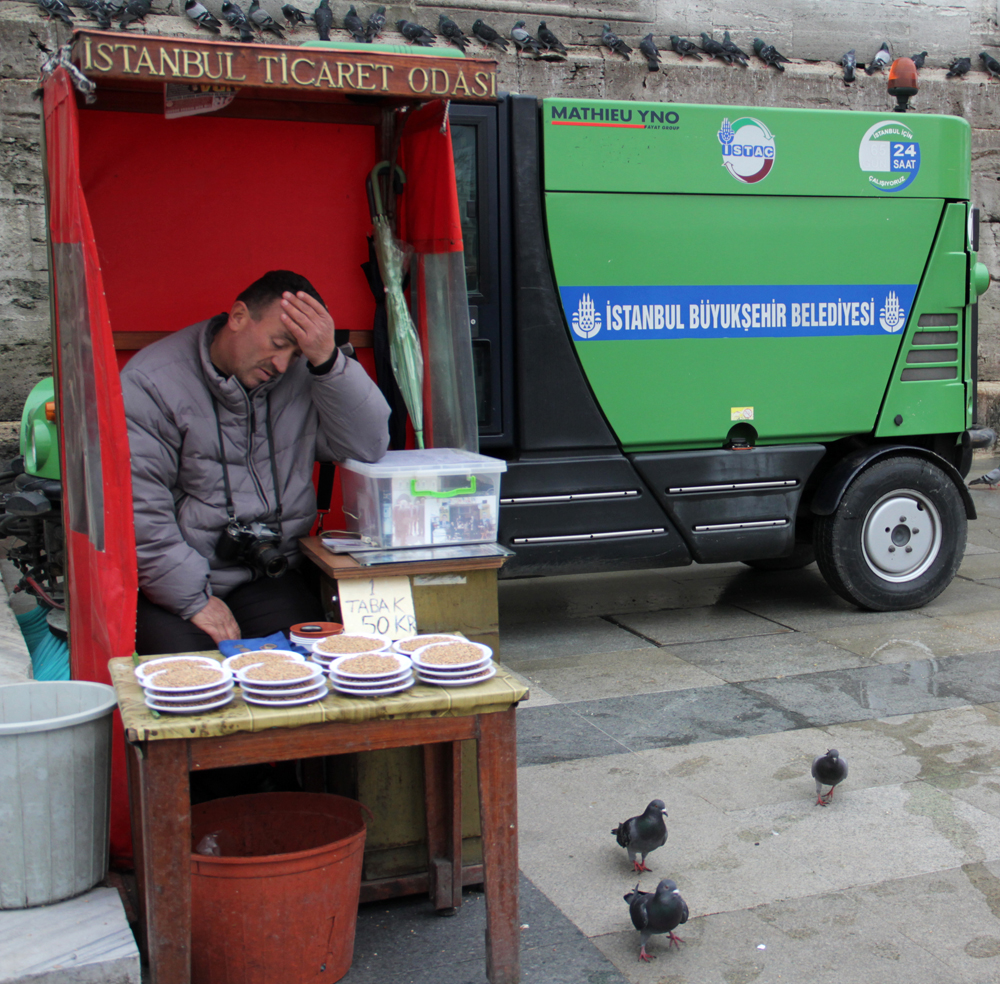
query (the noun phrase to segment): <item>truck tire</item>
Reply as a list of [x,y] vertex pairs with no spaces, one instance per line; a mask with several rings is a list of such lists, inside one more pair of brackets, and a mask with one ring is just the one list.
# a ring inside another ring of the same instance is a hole
[[946,473],[930,461],[910,456],[896,456],[878,461],[861,472],[846,489],[834,514],[816,517],[814,543],[818,567],[831,588],[844,598],[861,608],[878,611],[904,610],[920,607],[934,599],[951,583],[963,559],[967,536],[967,517],[961,494]]
[[801,569],[813,563],[816,559],[812,544],[797,544],[790,555],[783,557],[744,560],[743,563],[754,569],[762,571],[787,571]]

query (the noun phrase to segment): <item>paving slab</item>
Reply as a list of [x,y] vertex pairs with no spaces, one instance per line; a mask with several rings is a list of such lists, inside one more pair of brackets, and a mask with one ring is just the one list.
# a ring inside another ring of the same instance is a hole
[[946,616],[979,612],[997,611],[1000,606],[1000,592],[995,587],[957,577],[945,592],[922,608],[921,613],[928,616]]
[[661,646],[696,642],[726,640],[788,632],[787,627],[736,607],[720,603],[710,606],[628,614],[615,614],[610,617],[612,621]]
[[653,648],[653,644],[603,618],[563,618],[550,618],[507,626],[501,624],[500,659],[516,668],[521,661],[547,659],[591,653],[613,653],[631,649]]
[[112,888],[97,888],[87,893],[63,902],[28,909],[0,911],[0,982],[40,984],[140,984],[140,963],[139,954],[117,890]]
[[990,549],[970,544],[967,548],[965,557],[959,569],[958,576],[965,579],[978,580],[1000,576],[1000,551]]
[[892,663],[979,652],[1000,645],[1000,623],[993,612],[977,612],[958,619],[954,617],[920,617],[855,625],[837,623],[825,628],[815,627],[811,630],[814,636],[840,649],[857,654],[864,663]]
[[517,713],[518,766],[618,754],[629,750],[624,744],[581,716],[575,709],[562,703],[534,708],[527,705]]

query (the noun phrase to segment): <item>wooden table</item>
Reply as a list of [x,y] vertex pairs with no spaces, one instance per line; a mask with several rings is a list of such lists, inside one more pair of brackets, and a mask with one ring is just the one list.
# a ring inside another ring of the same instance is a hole
[[221,710],[195,716],[166,715],[156,718],[145,708],[130,659],[113,659],[108,664],[121,709],[128,751],[130,803],[140,902],[153,984],[189,984],[191,961],[191,820],[189,772],[195,770],[409,746],[423,746],[428,772],[428,824],[434,851],[439,852],[450,871],[439,872],[461,898],[461,828],[453,797],[458,786],[453,768],[459,741],[477,741],[478,787],[483,836],[483,868],[487,918],[486,971],[491,984],[515,984],[519,979],[519,929],[517,909],[516,704],[528,694],[525,687],[500,666],[494,679],[468,688],[441,688],[418,685],[403,694],[382,698],[353,699],[332,694],[323,700],[297,708],[250,707],[239,698]]

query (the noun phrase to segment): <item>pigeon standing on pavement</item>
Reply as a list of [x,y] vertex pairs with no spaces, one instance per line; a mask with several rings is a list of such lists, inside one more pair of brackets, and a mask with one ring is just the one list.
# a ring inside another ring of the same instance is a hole
[[305,24],[307,17],[303,12],[289,2],[281,6],[282,13],[286,20],[290,29],[294,30],[298,24]]
[[843,68],[843,79],[845,83],[850,83],[855,81],[856,60],[856,51],[853,49],[843,55],[840,63]]
[[1000,63],[987,52],[984,51],[980,53],[979,57],[983,63],[984,69],[992,78],[996,78],[1000,77]]
[[914,63],[915,67],[919,70],[924,67],[925,60],[928,53],[926,50],[921,52],[913,55],[912,54],[911,59]]
[[876,71],[881,71],[891,63],[891,55],[887,43],[883,42],[880,48],[873,57],[869,64],[865,67],[865,71],[869,76],[873,75]]
[[671,35],[669,39],[673,50],[682,60],[686,55],[699,61],[703,60],[696,45],[688,39],[681,38],[676,35]]
[[511,29],[510,36],[513,41],[518,52],[526,50],[533,51],[536,55],[540,55],[540,46],[538,40],[531,35],[525,28],[525,21],[519,19]]
[[660,55],[657,47],[653,39],[652,33],[648,33],[639,43],[639,50],[643,54],[647,61],[648,69],[651,72],[659,71]]
[[419,46],[432,46],[437,36],[428,29],[417,23],[409,21],[401,18],[397,23],[397,29],[408,41]]
[[969,482],[969,486],[978,485],[986,485],[994,487],[1000,484],[1000,466]]
[[968,73],[971,68],[971,59],[968,57],[961,57],[955,59],[949,67],[949,71],[946,74],[946,78],[962,77]]
[[464,52],[467,46],[471,43],[471,39],[466,36],[456,22],[443,13],[439,13],[439,33],[449,41],[458,47]]
[[199,0],[186,0],[185,5],[185,12],[187,16],[199,26],[218,34],[221,28],[221,22],[210,13]]
[[321,0],[318,6],[314,11],[313,16],[313,20],[318,32],[319,39],[325,41],[330,41],[330,34],[334,21],[334,17],[329,5],[329,0]]
[[354,5],[351,4],[344,18],[343,24],[344,28],[351,36],[355,42],[363,43],[367,42],[365,27],[357,13]]
[[497,31],[487,24],[481,19],[477,19],[472,26],[472,32],[474,36],[486,46],[491,46],[506,52],[509,46],[507,40],[500,35]]
[[68,6],[61,0],[37,0],[38,5],[41,9],[50,19],[57,18],[61,20],[69,26],[73,26],[74,20],[71,12]]
[[566,47],[560,42],[558,38],[547,26],[545,21],[541,21],[538,28],[537,37],[540,43],[544,47],[547,52],[558,54],[565,56],[568,53]]
[[781,54],[773,45],[767,44],[761,39],[755,38],[753,44],[754,51],[757,56],[764,64],[774,68],[781,72],[785,71],[784,70],[783,64],[791,64],[790,60]]
[[[834,788],[848,776],[848,765],[845,759],[841,758],[837,749],[829,749],[825,755],[818,756],[813,760],[811,772],[816,784],[817,798],[817,805],[825,806],[829,804],[834,792]],[[822,790],[823,785],[831,787],[828,794],[823,795]]]
[[273,19],[269,13],[261,7],[258,0],[251,0],[251,4],[248,10],[248,16],[250,20],[257,28],[261,32],[267,31],[273,34],[280,39],[284,41],[284,34],[278,25]]
[[611,31],[609,23],[604,23],[602,30],[602,41],[610,50],[623,56],[625,60],[629,60],[629,54],[633,49]]
[[386,7],[383,5],[379,5],[376,11],[369,15],[365,30],[366,40],[370,43],[374,42],[382,33],[384,29],[386,21]]
[[[642,814],[624,821],[611,831],[620,846],[626,849],[634,871],[642,872],[651,870],[645,865],[645,860],[652,851],[660,847],[667,841],[668,833],[664,818],[668,815],[663,801],[655,798],[647,806]],[[636,861],[636,855],[641,855],[640,860]]]
[[679,944],[685,941],[673,933],[673,929],[687,922],[689,914],[688,906],[680,895],[675,882],[670,879],[663,879],[658,884],[655,893],[641,892],[637,886],[623,897],[628,904],[631,920],[636,929],[640,931],[640,944],[639,960],[650,961],[654,957],[646,952],[646,945],[652,935],[668,934],[668,948],[675,946],[680,949]]
[[246,43],[254,42],[255,38],[251,25],[245,13],[234,0],[224,0],[221,9],[223,17],[231,27],[239,32],[241,42]]

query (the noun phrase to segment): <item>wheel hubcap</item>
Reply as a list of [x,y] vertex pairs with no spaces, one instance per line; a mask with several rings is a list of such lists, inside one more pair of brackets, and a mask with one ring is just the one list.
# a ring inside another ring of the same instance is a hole
[[911,490],[898,490],[883,496],[873,505],[865,519],[862,539],[864,558],[870,569],[882,579],[894,582],[910,581],[922,575],[933,563],[941,549],[942,533],[940,516],[934,504],[922,493]]

